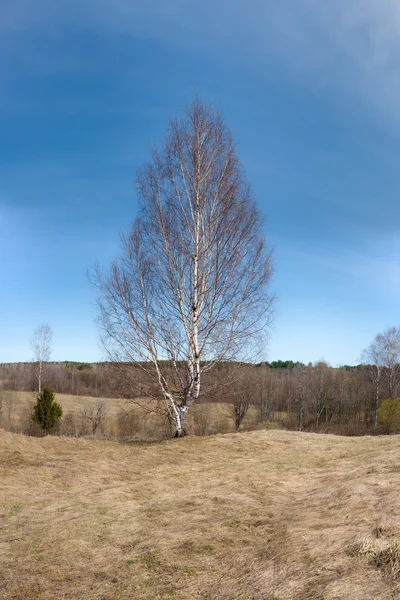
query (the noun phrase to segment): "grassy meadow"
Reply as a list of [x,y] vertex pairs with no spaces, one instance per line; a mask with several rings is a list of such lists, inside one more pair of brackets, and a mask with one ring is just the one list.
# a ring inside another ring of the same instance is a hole
[[398,436],[353,438],[282,431],[260,431],[204,437],[191,437],[151,444],[125,443],[110,440],[55,437],[35,438],[0,430],[0,596],[2,600],[151,600],[160,599],[193,600],[386,600],[400,598],[400,498],[400,441]]
[[[171,433],[163,411],[155,403],[145,399],[134,402],[122,399],[110,398],[98,398],[87,396],[80,396],[56,393],[55,400],[62,406],[63,412],[59,430],[60,434],[74,437],[79,436],[86,436],[91,434],[91,425],[89,420],[82,415],[84,409],[95,410],[97,405],[101,403],[105,405],[106,409],[104,420],[96,433],[97,436],[118,437],[148,441],[154,441],[171,437]],[[35,399],[35,393],[27,392],[0,391],[0,400],[2,405],[0,427],[13,432],[23,432],[31,434],[39,434],[40,430],[32,423],[31,416]],[[234,424],[231,405],[222,403],[211,403],[194,405],[189,413],[188,427],[191,434],[202,435],[234,432]],[[243,430],[258,428],[258,411],[256,407],[251,406],[242,425]],[[269,423],[268,427],[278,427],[278,423]],[[146,410],[150,407],[151,413]]]

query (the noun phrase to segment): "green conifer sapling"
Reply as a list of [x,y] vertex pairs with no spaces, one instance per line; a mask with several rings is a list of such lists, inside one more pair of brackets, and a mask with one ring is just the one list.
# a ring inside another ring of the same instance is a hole
[[44,387],[42,391],[37,396],[37,401],[34,407],[33,415],[32,417],[35,422],[39,424],[47,435],[62,416],[62,409],[60,405],[54,401],[54,392],[48,387]]

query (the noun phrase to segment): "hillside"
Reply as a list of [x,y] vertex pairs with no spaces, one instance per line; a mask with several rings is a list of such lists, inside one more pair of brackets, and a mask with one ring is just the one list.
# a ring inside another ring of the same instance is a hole
[[50,437],[39,439],[0,431],[0,599],[5,600],[140,600],[144,599],[273,600],[379,600],[400,597],[398,552],[396,544],[400,539],[399,510],[400,456],[399,437],[349,438],[275,431],[176,440],[152,445],[124,445],[109,441]]

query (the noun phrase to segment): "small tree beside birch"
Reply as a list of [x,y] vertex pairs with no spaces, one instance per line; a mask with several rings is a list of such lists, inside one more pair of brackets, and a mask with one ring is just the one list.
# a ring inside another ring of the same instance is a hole
[[238,376],[233,390],[232,391],[232,403],[231,412],[235,426],[235,431],[239,432],[242,424],[249,410],[252,398],[254,399],[254,393],[252,375],[255,376],[255,370],[248,368],[242,368],[237,372]]
[[[139,171],[136,181],[140,209],[129,234],[122,237],[120,257],[113,262],[107,272],[96,271],[95,280],[99,290],[100,322],[103,343],[109,360],[117,367],[124,368],[123,378],[127,381],[127,364],[138,366],[157,390],[156,394],[163,399],[179,437],[186,434],[187,411],[200,396],[202,377],[220,361],[240,360],[248,356],[269,324],[272,298],[268,290],[271,274],[271,254],[265,243],[262,218],[252,198],[229,130],[218,111],[195,99],[182,118],[172,120],[163,148],[152,152],[150,162]],[[131,395],[138,394],[132,377]]]
[[43,323],[34,332],[30,342],[31,348],[33,352],[33,362],[34,370],[38,383],[38,393],[41,393],[46,372],[47,364],[50,360],[52,351],[51,346],[53,334],[51,326],[47,323]]

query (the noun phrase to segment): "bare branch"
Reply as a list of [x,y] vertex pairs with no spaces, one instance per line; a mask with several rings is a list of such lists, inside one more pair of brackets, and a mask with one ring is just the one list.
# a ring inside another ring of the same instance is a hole
[[179,435],[184,434],[187,409],[200,397],[202,376],[219,361],[241,361],[249,355],[269,325],[273,298],[267,291],[272,272],[271,252],[267,247],[262,229],[263,221],[252,198],[235,150],[231,135],[218,112],[196,100],[191,105],[183,118],[171,122],[164,149],[152,152],[151,161],[138,173],[137,182],[140,210],[129,235],[122,238],[122,253],[105,275],[97,272],[96,282],[100,293],[100,323],[103,343],[110,361],[134,364],[156,385],[174,421]]
[[30,342],[30,345],[33,352],[33,357],[35,373],[38,380],[38,392],[40,393],[43,385],[43,381],[46,371],[46,363],[48,363],[51,357],[51,346],[53,334],[51,327],[48,323],[43,323],[34,332]]

